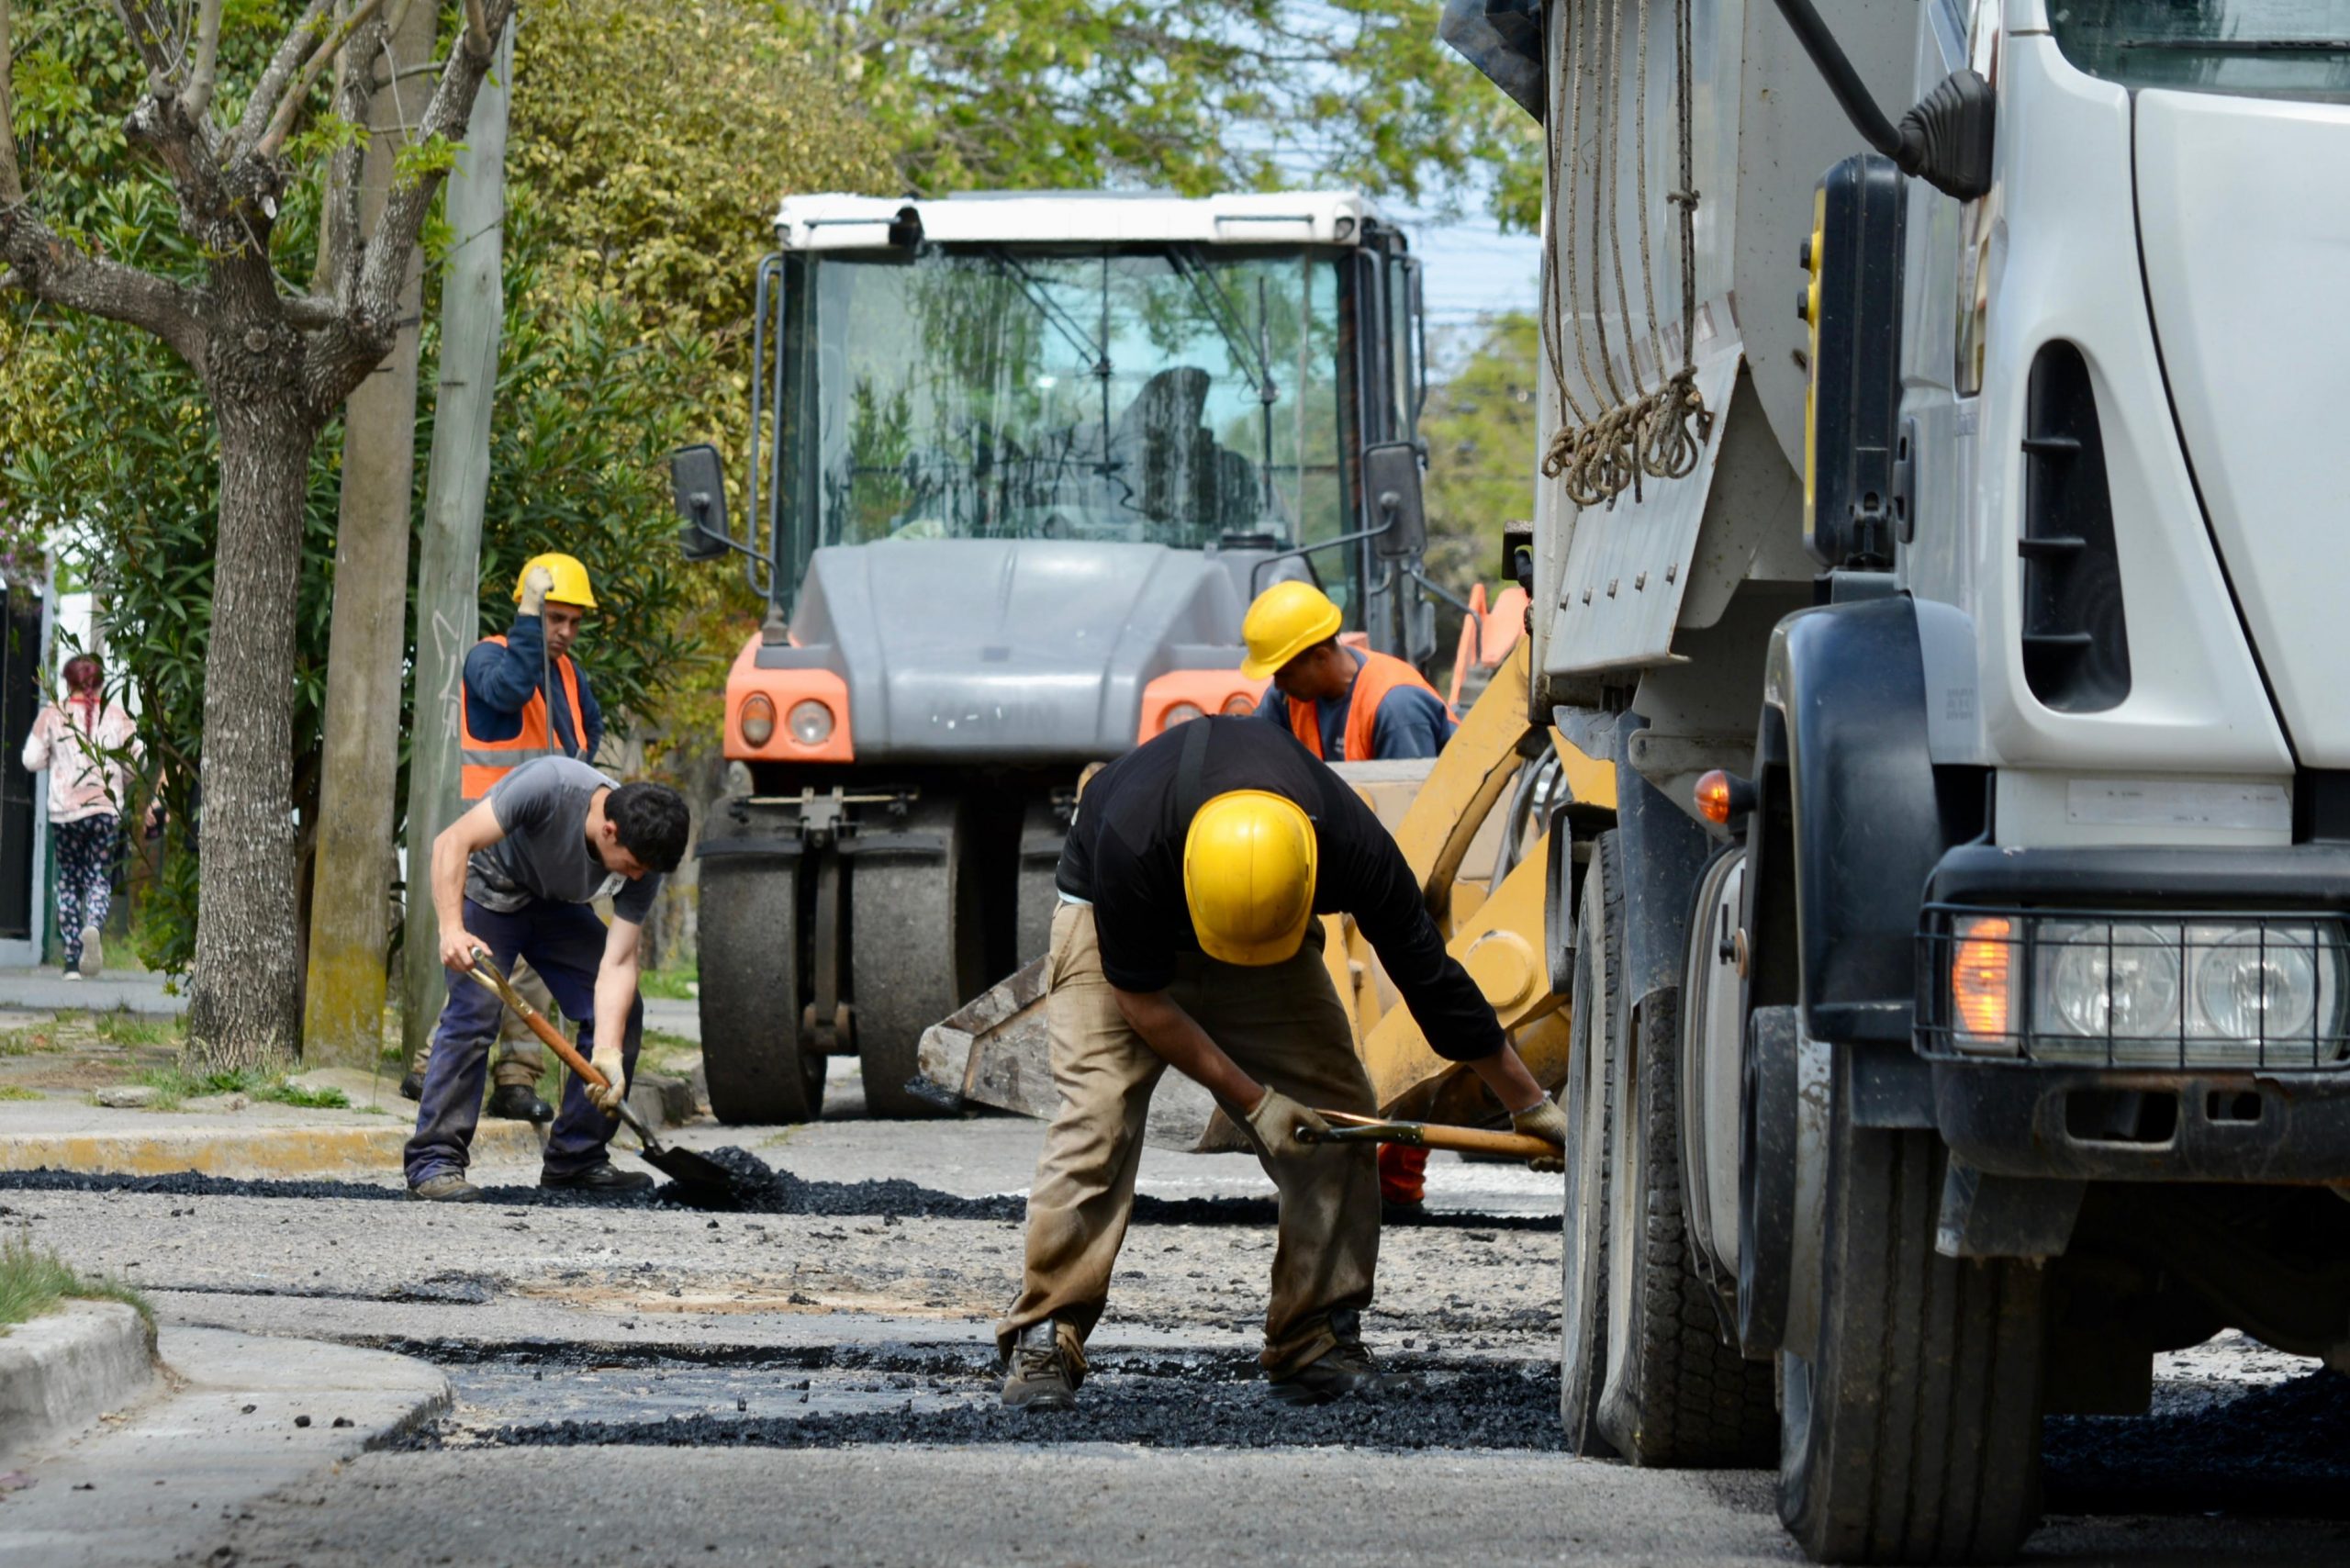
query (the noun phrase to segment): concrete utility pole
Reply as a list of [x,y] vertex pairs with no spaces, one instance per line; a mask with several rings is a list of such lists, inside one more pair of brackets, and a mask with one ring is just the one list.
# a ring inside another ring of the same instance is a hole
[[[399,737],[396,722],[402,670],[413,465],[421,251],[412,253],[400,297],[401,324],[392,353],[348,398],[325,708],[321,789],[308,942],[303,1049],[309,1063],[371,1067],[380,1048],[391,909],[395,793]],[[422,110],[431,77],[410,73],[433,59],[438,7],[411,3],[400,10],[384,57],[346,61],[343,69],[374,71],[389,78],[374,96],[361,175],[361,232],[373,234],[392,187],[397,160]]]
[[403,952],[403,1045],[411,1058],[425,1044],[442,1004],[444,983],[428,880],[432,840],[458,813],[458,728],[463,661],[476,638],[478,556],[489,474],[491,426],[502,321],[502,230],[505,159],[513,45],[509,24],[492,71],[476,100],[464,146],[447,180],[445,213],[455,240],[444,268],[438,398],[420,539],[417,596],[415,701],[408,796],[406,922]]

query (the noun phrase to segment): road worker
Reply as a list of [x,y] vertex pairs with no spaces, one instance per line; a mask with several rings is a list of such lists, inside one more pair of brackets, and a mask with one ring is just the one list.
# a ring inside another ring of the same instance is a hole
[[[665,877],[681,859],[689,834],[688,808],[676,790],[657,783],[618,784],[584,763],[560,756],[533,759],[511,769],[434,841],[430,879],[449,991],[428,1058],[416,1131],[405,1149],[406,1175],[415,1196],[435,1202],[471,1202],[479,1195],[465,1175],[487,1058],[503,1010],[499,998],[467,974],[477,947],[502,971],[527,958],[548,986],[564,1016],[578,1022],[580,1047],[609,1084],[593,1094],[572,1076],[544,1149],[541,1186],[617,1193],[648,1187],[651,1178],[612,1167],[605,1151],[616,1124],[606,1114],[623,1096],[638,1054],[643,1013],[637,989],[641,926]],[[588,905],[612,896],[614,917],[608,929]]]
[[1256,710],[1258,716],[1286,726],[1313,755],[1328,761],[1434,757],[1457,727],[1443,700],[1416,667],[1401,658],[1339,643],[1343,612],[1323,591],[1304,581],[1284,581],[1258,595],[1243,620],[1243,637],[1248,651],[1239,669],[1246,679],[1271,679]]
[[[592,764],[602,739],[602,718],[588,679],[570,653],[587,615],[598,608],[587,568],[572,555],[548,552],[525,562],[514,585],[517,617],[506,634],[485,637],[469,650],[464,667],[461,712],[461,794],[467,808],[478,802],[515,767],[539,756],[564,756]],[[545,1123],[554,1111],[535,1091],[545,1066],[541,1045],[524,1025],[509,1014],[502,1021],[486,1114],[494,1117]],[[527,961],[509,977],[520,992],[543,1013],[554,1015],[550,993]],[[429,1047],[412,1064],[399,1087],[411,1101],[421,1096]]]
[[1196,718],[1105,767],[1083,793],[1056,874],[1059,896],[1047,961],[1050,1054],[1058,1099],[1029,1196],[1024,1282],[997,1337],[1008,1367],[1003,1404],[1037,1410],[1070,1408],[1130,1215],[1149,1097],[1169,1065],[1203,1084],[1248,1138],[1280,1192],[1280,1236],[1260,1361],[1277,1399],[1302,1405],[1390,1387],[1360,1339],[1360,1314],[1371,1299],[1381,1219],[1374,1159],[1369,1147],[1309,1142],[1328,1128],[1315,1106],[1370,1114],[1377,1108],[1322,958],[1319,913],[1351,913],[1437,1052],[1469,1064],[1523,1131],[1563,1147],[1567,1122],[1528,1073],[1474,982],[1449,955],[1395,842],[1357,794],[1290,736],[1249,718]]
[[[1346,646],[1337,640],[1344,619],[1338,607],[1318,588],[1303,581],[1277,583],[1257,597],[1244,618],[1245,678],[1272,680],[1256,709],[1257,715],[1287,727],[1308,750],[1326,760],[1361,761],[1433,757],[1458,728],[1442,698],[1412,664],[1391,655]],[[1425,1203],[1426,1148],[1383,1143],[1378,1156],[1382,1202],[1392,1215],[1417,1211]]]

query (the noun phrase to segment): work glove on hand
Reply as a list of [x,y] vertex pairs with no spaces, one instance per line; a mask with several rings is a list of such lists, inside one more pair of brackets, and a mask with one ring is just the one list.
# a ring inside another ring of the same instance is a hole
[[1559,1146],[1561,1152],[1559,1158],[1539,1158],[1528,1160],[1529,1168],[1539,1172],[1561,1173],[1564,1169],[1563,1152],[1569,1131],[1569,1122],[1562,1109],[1550,1100],[1544,1099],[1523,1110],[1512,1114],[1512,1128],[1519,1134],[1537,1137]]
[[543,612],[546,598],[553,587],[554,581],[551,570],[543,566],[532,568],[524,577],[520,606],[520,614],[527,616],[540,616]]
[[1275,1158],[1292,1157],[1316,1151],[1324,1145],[1306,1142],[1296,1136],[1301,1126],[1320,1134],[1329,1133],[1329,1126],[1317,1113],[1270,1087],[1262,1098],[1248,1114],[1248,1120],[1268,1154]]
[[590,1086],[588,1091],[591,1102],[608,1114],[616,1114],[628,1089],[621,1051],[617,1048],[598,1048],[590,1058],[590,1064],[607,1080],[607,1086],[600,1090]]

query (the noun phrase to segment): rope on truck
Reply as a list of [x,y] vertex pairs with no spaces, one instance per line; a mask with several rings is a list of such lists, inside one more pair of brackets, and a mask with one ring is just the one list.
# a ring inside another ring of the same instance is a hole
[[[1654,387],[1645,386],[1625,274],[1620,219],[1620,161],[1612,154],[1623,131],[1620,76],[1626,0],[1557,0],[1550,15],[1564,21],[1560,65],[1550,79],[1545,185],[1544,348],[1566,411],[1541,463],[1544,476],[1563,481],[1569,501],[1580,510],[1609,503],[1628,487],[1639,499],[1643,476],[1673,480],[1693,472],[1713,421],[1695,382],[1694,339],[1695,320],[1695,209],[1690,0],[1673,0],[1679,187],[1668,195],[1679,217],[1683,363]],[[1666,355],[1656,310],[1652,239],[1647,207],[1647,73],[1650,0],[1638,0],[1633,129],[1639,218],[1636,231],[1651,361],[1662,375]],[[1588,315],[1582,310],[1583,76],[1592,76],[1593,163],[1589,196],[1592,248]],[[1603,231],[1614,283],[1626,372],[1619,380],[1611,349],[1599,260]],[[1570,321],[1583,387],[1604,405],[1588,410],[1568,379],[1561,329]]]

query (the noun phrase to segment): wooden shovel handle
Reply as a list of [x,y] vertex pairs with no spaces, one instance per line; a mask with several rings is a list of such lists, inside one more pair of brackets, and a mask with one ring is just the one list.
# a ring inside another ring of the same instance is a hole
[[608,1080],[585,1057],[497,970],[487,953],[476,947],[470,972],[475,980],[499,996],[570,1070],[593,1088],[606,1088]]
[[1342,1135],[1338,1141],[1392,1141],[1437,1149],[1491,1154],[1516,1159],[1556,1159],[1561,1154],[1558,1146],[1528,1135],[1438,1124],[1402,1122],[1323,1109],[1317,1113]]

